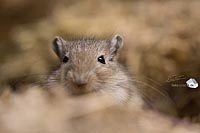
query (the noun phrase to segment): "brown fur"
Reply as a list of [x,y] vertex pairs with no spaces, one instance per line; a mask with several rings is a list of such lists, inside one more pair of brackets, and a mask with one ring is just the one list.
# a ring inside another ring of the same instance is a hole
[[[61,82],[69,94],[80,94],[92,92],[95,92],[111,96],[116,101],[121,103],[133,98],[137,101],[140,99],[138,94],[137,89],[133,84],[130,77],[125,69],[118,63],[117,58],[120,50],[123,44],[122,36],[115,35],[111,40],[98,40],[93,38],[91,39],[89,38],[71,41],[65,41],[61,38],[55,38],[58,40],[54,40],[54,49],[56,53],[62,62],[64,56],[70,57],[68,63],[61,63],[60,67],[50,75],[48,82],[49,88],[53,88]],[[97,58],[103,55],[105,59],[105,64],[99,63]],[[85,85],[78,86],[79,82],[85,82]],[[62,78],[62,73],[65,75]]]

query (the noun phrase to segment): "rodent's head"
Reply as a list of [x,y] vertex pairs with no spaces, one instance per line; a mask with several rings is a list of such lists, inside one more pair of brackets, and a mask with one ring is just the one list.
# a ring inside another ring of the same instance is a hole
[[78,94],[92,91],[96,91],[114,85],[116,74],[119,70],[119,67],[117,63],[117,57],[119,52],[123,45],[123,38],[119,35],[115,35],[112,39],[108,40],[100,40],[89,38],[84,38],[79,40],[71,41],[66,41],[60,37],[56,37],[53,42],[53,47],[54,51],[60,59],[61,63],[61,68],[63,69],[64,77],[64,85],[70,92],[74,94]]

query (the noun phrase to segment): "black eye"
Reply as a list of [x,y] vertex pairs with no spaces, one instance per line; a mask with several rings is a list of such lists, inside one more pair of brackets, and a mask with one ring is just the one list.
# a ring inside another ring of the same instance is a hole
[[103,54],[102,56],[98,57],[98,61],[103,64],[106,64],[105,61]]
[[67,63],[69,59],[66,55],[63,59],[63,63]]

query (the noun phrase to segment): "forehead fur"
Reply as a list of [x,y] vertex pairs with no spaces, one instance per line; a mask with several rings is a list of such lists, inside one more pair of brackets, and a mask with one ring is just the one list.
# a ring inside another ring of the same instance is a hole
[[94,38],[85,38],[81,39],[73,41],[68,41],[66,45],[66,46],[68,50],[66,51],[71,52],[77,52],[75,53],[80,52],[103,52],[109,50],[109,48],[110,40],[98,40]]
[[86,68],[89,69],[89,67],[94,67],[96,63],[96,60],[99,56],[104,55],[108,55],[110,52],[110,40],[98,40],[94,38],[84,38],[82,39],[81,39],[73,41],[67,41],[66,44],[66,53],[70,58],[73,64],[78,67],[81,67],[81,69],[84,69],[84,67],[88,67]]

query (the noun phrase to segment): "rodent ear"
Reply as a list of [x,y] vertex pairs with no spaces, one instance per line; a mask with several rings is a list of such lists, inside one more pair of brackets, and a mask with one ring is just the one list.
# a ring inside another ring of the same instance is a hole
[[114,36],[111,41],[111,46],[112,54],[117,55],[117,54],[119,51],[123,46],[123,37],[120,35],[118,34]]
[[65,47],[66,41],[60,37],[58,36],[56,36],[53,41],[52,46],[53,44],[53,49],[54,51],[60,59],[64,56],[65,52]]

